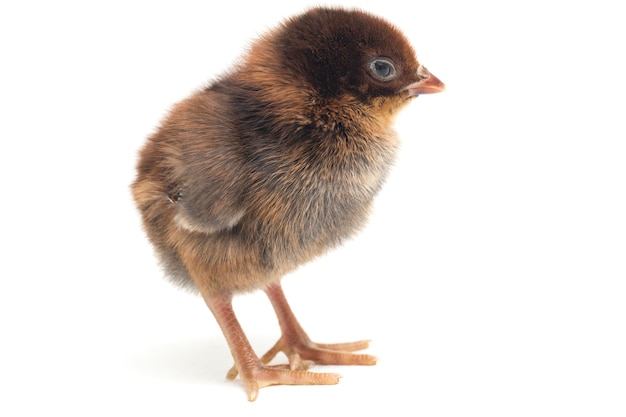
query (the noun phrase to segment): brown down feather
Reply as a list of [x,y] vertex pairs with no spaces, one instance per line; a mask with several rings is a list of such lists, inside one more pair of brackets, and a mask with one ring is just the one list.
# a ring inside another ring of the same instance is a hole
[[[132,186],[133,196],[142,215],[144,227],[169,277],[187,288],[202,288],[210,294],[249,291],[262,287],[340,243],[363,227],[375,196],[380,189],[393,163],[398,143],[391,127],[395,113],[409,101],[401,89],[417,81],[418,62],[410,45],[398,30],[381,19],[359,11],[320,8],[312,10],[285,22],[258,39],[233,69],[203,89],[176,105],[141,151],[136,180]],[[374,56],[388,57],[397,64],[398,78],[384,83],[371,76],[368,62]]]

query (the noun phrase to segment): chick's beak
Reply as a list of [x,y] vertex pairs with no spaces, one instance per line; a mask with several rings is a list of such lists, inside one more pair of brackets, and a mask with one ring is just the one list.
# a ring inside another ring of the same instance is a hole
[[445,87],[444,83],[435,76],[428,71],[424,66],[420,65],[418,69],[417,74],[420,79],[419,81],[409,85],[403,90],[408,92],[408,97],[412,97],[417,96],[423,94],[430,94],[437,93],[445,91]]

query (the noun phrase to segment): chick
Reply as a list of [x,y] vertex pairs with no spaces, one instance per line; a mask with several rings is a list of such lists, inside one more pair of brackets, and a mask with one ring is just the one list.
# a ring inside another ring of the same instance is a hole
[[[282,276],[341,243],[361,228],[393,162],[398,144],[391,125],[397,112],[417,95],[444,91],[444,84],[417,62],[413,49],[400,31],[382,19],[361,11],[332,8],[315,8],[287,20],[257,40],[237,66],[205,88],[175,106],[142,150],[132,191],[146,231],[166,272],[177,284],[198,290],[222,329],[236,364],[227,377],[241,376],[250,401],[255,400],[261,387],[279,384],[337,384],[339,375],[306,371],[309,363],[374,365],[377,359],[371,355],[351,353],[366,348],[368,341],[337,344],[318,344],[311,341],[292,313],[279,282]],[[261,289],[267,294],[278,317],[282,335],[276,345],[261,359],[256,355],[234,315],[231,302],[234,294]],[[266,365],[279,351],[288,355],[289,366]]]

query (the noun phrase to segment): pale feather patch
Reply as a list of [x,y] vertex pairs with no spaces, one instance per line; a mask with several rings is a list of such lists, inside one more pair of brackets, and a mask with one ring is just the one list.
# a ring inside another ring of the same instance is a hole
[[199,224],[179,210],[174,217],[174,221],[178,227],[189,232],[211,234],[223,230],[227,230],[233,228],[241,219],[245,213],[244,211],[236,212],[228,221],[224,222],[218,227],[212,227]]

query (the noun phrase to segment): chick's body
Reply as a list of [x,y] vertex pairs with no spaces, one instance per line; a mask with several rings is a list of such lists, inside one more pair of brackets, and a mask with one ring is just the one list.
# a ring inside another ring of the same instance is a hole
[[[250,359],[251,365],[242,363],[252,352],[239,352],[240,329],[227,329],[224,316],[230,315],[230,296],[239,292],[265,288],[278,314],[284,340],[287,334],[303,332],[284,303],[278,280],[286,273],[344,240],[363,225],[374,197],[379,190],[393,161],[398,143],[391,128],[394,114],[412,97],[444,86],[418,65],[413,52],[401,33],[384,21],[364,13],[337,9],[315,9],[288,21],[256,42],[239,65],[223,77],[177,105],[142,150],[133,192],[147,232],[169,276],[185,286],[197,288],[221,324],[236,361],[236,368],[244,380],[251,400],[260,386],[276,383],[330,383],[334,382],[310,382],[311,372],[291,370],[294,381],[279,382],[248,370],[264,368],[258,359]],[[372,362],[372,356],[348,354],[354,363]],[[308,358],[324,363],[332,363],[312,354]],[[277,350],[292,351],[283,343]],[[298,351],[305,360],[308,354]]]

